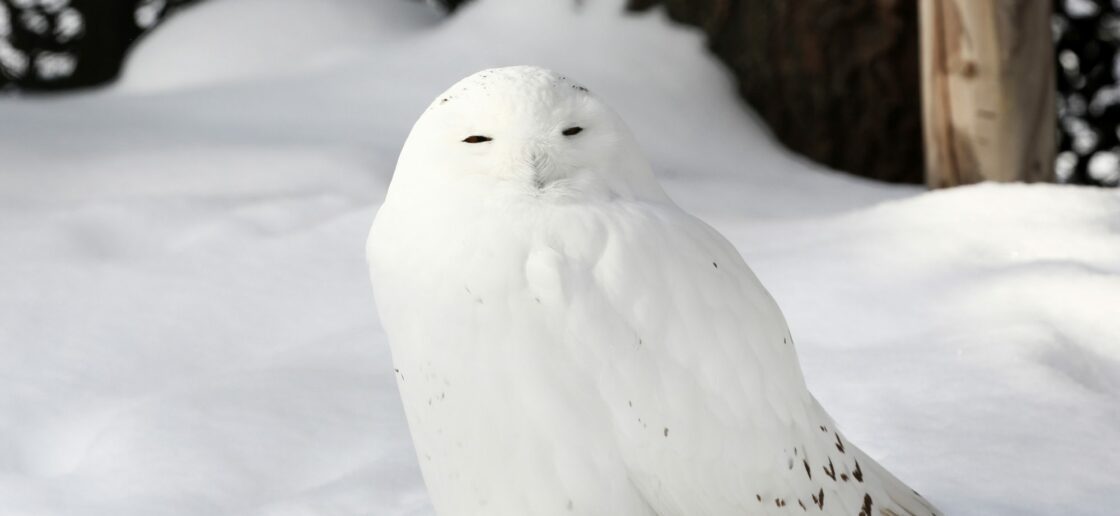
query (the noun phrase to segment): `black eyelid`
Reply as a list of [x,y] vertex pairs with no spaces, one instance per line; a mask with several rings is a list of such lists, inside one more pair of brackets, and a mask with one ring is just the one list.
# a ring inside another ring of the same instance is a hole
[[573,126],[562,131],[562,134],[566,136],[573,136],[583,131],[583,128],[578,126]]
[[492,138],[486,136],[478,135],[472,135],[461,141],[467,143],[475,144],[476,143],[482,143],[492,141]]

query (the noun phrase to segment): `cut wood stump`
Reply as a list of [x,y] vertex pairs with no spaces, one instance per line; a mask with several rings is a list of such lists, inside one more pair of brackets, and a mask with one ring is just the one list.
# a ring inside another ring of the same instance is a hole
[[1056,110],[1055,102],[1054,51],[1050,24],[1051,2],[1039,0],[920,0],[921,55],[924,141],[927,186],[938,188],[987,181],[1051,181],[1054,176]]

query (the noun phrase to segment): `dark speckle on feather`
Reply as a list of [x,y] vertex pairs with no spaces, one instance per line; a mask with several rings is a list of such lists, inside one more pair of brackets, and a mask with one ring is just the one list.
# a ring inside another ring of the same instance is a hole
[[869,494],[865,494],[863,501],[863,505],[859,514],[859,516],[872,516],[872,500]]
[[828,468],[822,467],[822,468],[827,476],[829,476],[832,480],[836,481],[836,475],[834,466],[830,457],[829,459]]

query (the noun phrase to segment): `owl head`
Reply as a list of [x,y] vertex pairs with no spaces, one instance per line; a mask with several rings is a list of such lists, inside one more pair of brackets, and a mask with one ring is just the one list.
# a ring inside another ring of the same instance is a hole
[[664,195],[628,128],[606,104],[583,86],[555,72],[529,65],[484,70],[465,78],[437,97],[415,124],[402,151],[390,190],[408,189],[411,196],[453,194],[468,201],[499,198],[538,202],[577,202],[619,198],[642,200],[663,199]]

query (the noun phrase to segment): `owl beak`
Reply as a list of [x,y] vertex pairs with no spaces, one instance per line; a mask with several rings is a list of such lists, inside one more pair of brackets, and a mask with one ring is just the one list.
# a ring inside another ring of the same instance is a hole
[[547,158],[542,152],[536,152],[531,155],[530,160],[530,166],[532,170],[532,177],[534,185],[538,190],[545,188],[552,179],[549,175],[546,170],[548,162]]

